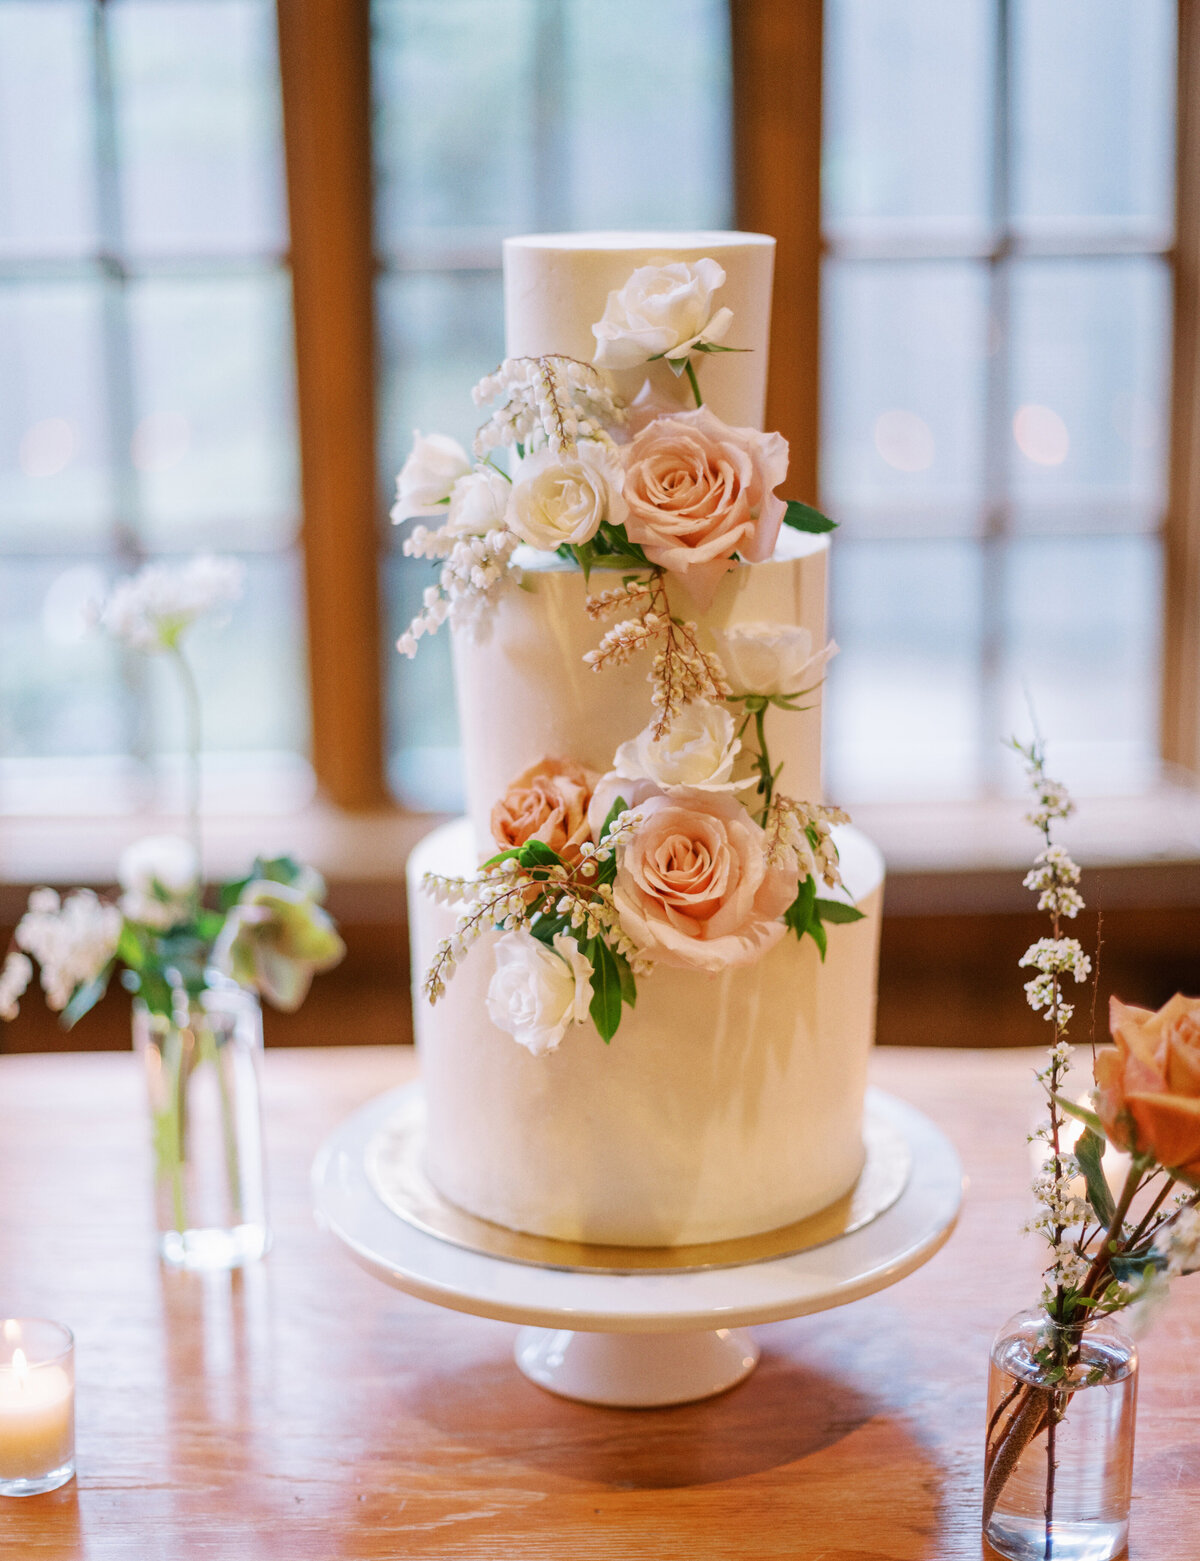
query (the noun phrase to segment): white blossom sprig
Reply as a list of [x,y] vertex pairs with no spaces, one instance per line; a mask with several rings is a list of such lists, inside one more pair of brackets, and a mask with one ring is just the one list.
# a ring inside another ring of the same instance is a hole
[[33,964],[27,955],[16,950],[10,950],[0,971],[0,1019],[11,1021],[17,1017],[19,1010],[19,1002],[29,985],[34,973]]
[[[607,631],[596,648],[586,653],[583,660],[597,672],[627,663],[638,652],[649,649],[654,652],[649,675],[652,687],[651,700],[658,714],[653,733],[655,741],[664,738],[682,707],[696,700],[721,701],[733,692],[720,659],[701,645],[698,626],[672,614],[662,570],[655,570],[636,593],[627,585],[623,588],[629,600],[645,602],[640,616],[620,621]],[[608,610],[610,601],[617,609],[622,603],[610,593],[604,593],[602,610]]]
[[767,836],[767,861],[770,866],[785,864],[796,869],[799,878],[820,877],[830,889],[842,884],[837,848],[832,836],[832,826],[849,822],[849,814],[840,808],[802,801],[777,793],[772,797],[763,826]]
[[563,355],[507,358],[472,389],[473,400],[480,408],[498,399],[500,403],[478,430],[474,443],[475,453],[481,460],[496,447],[509,446],[527,452],[547,447],[556,452],[570,451],[580,439],[611,443],[611,428],[623,425],[629,413],[595,366]]
[[420,637],[435,632],[446,621],[473,629],[486,608],[492,605],[505,590],[520,583],[522,571],[511,560],[520,540],[513,531],[498,526],[481,536],[452,536],[444,530],[433,531],[418,526],[402,547],[407,556],[444,558],[437,584],[424,589],[421,609],[397,641],[397,649],[410,659],[416,656]]
[[[51,888],[37,888],[30,895],[27,909],[17,926],[13,938],[18,948],[34,958],[40,967],[40,978],[49,1008],[59,1012],[66,1008],[76,990],[99,980],[115,956],[124,921],[120,908],[102,900],[90,889],[77,889],[63,899]],[[24,967],[15,967],[10,978],[13,986]]]

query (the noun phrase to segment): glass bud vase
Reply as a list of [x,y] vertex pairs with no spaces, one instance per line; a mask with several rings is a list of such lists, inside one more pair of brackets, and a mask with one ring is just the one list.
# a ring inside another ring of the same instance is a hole
[[207,990],[180,1003],[171,1018],[154,1012],[138,999],[133,1006],[133,1038],[145,1066],[153,1131],[156,1212],[161,1256],[171,1266],[193,1269],[231,1269],[261,1257],[268,1248],[259,1090],[259,1063],[263,1046],[261,1009],[255,996],[217,976]]
[[1057,1383],[1049,1380],[1037,1354],[1054,1343],[1054,1328],[1041,1308],[1018,1313],[1002,1327],[993,1344],[990,1360],[983,1524],[985,1538],[1000,1555],[1018,1561],[1106,1561],[1123,1553],[1127,1540],[1131,1490],[1138,1364],[1134,1344],[1109,1316],[1064,1334],[1065,1372]]

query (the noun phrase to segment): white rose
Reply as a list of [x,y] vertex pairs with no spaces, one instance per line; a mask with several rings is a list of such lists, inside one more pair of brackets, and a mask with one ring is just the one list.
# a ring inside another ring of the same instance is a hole
[[162,835],[145,837],[129,846],[121,855],[117,869],[118,881],[123,891],[119,903],[125,918],[162,931],[184,918],[200,874],[195,851],[189,841],[180,836]]
[[466,475],[458,478],[451,492],[446,529],[452,536],[484,536],[490,531],[503,528],[511,484],[501,472],[489,465],[480,465]]
[[618,461],[604,445],[590,441],[580,441],[573,455],[543,449],[523,461],[509,496],[508,525],[524,541],[538,549],[553,551],[563,544],[579,545],[591,540],[603,519],[621,525],[628,511],[620,492],[624,475]]
[[465,451],[453,438],[438,434],[424,436],[415,429],[413,447],[397,478],[397,499],[391,511],[391,519],[397,523],[414,516],[433,514],[448,499],[457,480],[471,471],[471,463]]
[[495,947],[495,970],[489,986],[486,1004],[491,1021],[538,1057],[557,1048],[571,1023],[582,1024],[587,1019],[591,996],[592,965],[573,940],[562,933],[553,938],[554,952],[523,929],[501,935]]
[[719,632],[721,658],[735,693],[763,695],[796,694],[813,686],[820,681],[826,663],[838,650],[832,640],[819,652],[813,653],[811,632],[805,628],[783,623],[747,622],[733,625]]
[[667,794],[681,788],[709,791],[729,791],[753,782],[731,780],[735,758],[741,748],[730,711],[722,705],[698,700],[683,706],[662,738],[655,741],[653,721],[636,738],[619,746],[614,759],[614,772],[621,777],[651,780]]
[[725,337],[733,312],[725,306],[713,312],[713,294],[726,280],[725,271],[713,260],[706,257],[693,264],[684,262],[637,268],[622,289],[609,292],[603,318],[591,328],[598,344],[593,362],[602,369],[617,370],[633,368],[661,355],[671,359],[682,358],[700,341],[719,342]]

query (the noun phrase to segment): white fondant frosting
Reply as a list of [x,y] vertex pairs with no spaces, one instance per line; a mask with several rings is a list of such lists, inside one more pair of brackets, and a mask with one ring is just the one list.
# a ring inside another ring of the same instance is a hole
[[[846,881],[866,919],[828,927],[829,949],[823,966],[812,941],[787,938],[756,965],[709,976],[662,967],[639,983],[638,1002],[607,1046],[590,1023],[569,1029],[558,1051],[536,1058],[491,1024],[483,1004],[492,970],[490,933],[474,946],[433,1010],[417,993],[418,1035],[428,1108],[427,1172],[442,1193],[480,1217],[546,1237],[648,1247],[725,1240],[777,1227],[815,1212],[849,1189],[862,1167],[861,1118],[867,1059],[872,1039],[883,867],[876,848],[853,828],[837,831]],[[438,906],[418,889],[422,872],[461,874],[471,868],[475,842],[463,819],[427,836],[410,859],[410,900],[415,970],[424,969],[438,940],[452,932],[455,908]]]
[[[504,241],[506,353],[511,356],[567,355],[590,363],[597,347],[591,327],[602,318],[609,292],[621,289],[638,267],[712,258],[726,271],[726,282],[715,295],[715,304],[732,309],[733,319],[723,345],[744,350],[696,356],[695,361],[705,401],[726,424],[763,428],[767,377],[770,306],[775,240],[764,235],[729,232],[617,232],[523,236]],[[618,392],[632,401],[647,378],[657,395],[685,407],[693,404],[686,379],[677,378],[666,363],[660,362],[610,375]]]

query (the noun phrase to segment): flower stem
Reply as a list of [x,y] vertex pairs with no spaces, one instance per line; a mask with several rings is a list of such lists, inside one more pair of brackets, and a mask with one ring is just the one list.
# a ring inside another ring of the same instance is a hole
[[199,690],[192,670],[178,642],[169,647],[176,669],[183,698],[185,733],[185,807],[187,815],[189,836],[196,856],[198,874],[197,894],[202,881],[201,792],[200,756],[202,737],[202,710]]
[[685,372],[691,386],[697,408],[703,406],[703,400],[695,371],[690,356],[685,359]]

